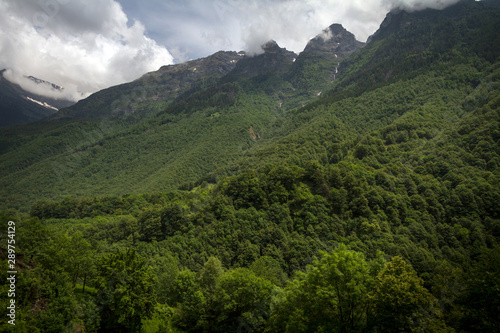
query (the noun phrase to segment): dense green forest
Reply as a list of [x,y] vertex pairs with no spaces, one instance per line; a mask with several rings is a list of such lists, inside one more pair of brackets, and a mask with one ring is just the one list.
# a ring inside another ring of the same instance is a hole
[[[2,169],[1,254],[0,307],[9,307],[8,259],[9,221],[16,222],[16,326],[9,325],[7,315],[0,322],[1,332],[478,332],[500,332],[500,8],[497,1],[463,1],[442,11],[391,12],[367,46],[341,59],[326,55],[324,48],[291,61],[293,55],[275,45],[262,58],[244,58],[227,75],[192,86],[168,102],[153,101],[141,121],[138,115],[117,119],[54,119],[2,132]],[[54,182],[53,164],[61,167]]]

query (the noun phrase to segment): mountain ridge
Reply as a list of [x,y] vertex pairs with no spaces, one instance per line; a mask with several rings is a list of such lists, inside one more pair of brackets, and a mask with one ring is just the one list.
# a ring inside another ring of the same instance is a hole
[[[65,187],[64,182],[87,184],[78,190],[80,195],[97,183],[103,182],[96,194],[115,194],[132,189],[135,193],[144,191],[148,185],[156,191],[195,182],[212,174],[220,177],[237,170],[260,151],[275,151],[274,144],[283,140],[290,134],[305,126],[318,110],[331,108],[332,103],[338,103],[390,85],[399,81],[416,78],[423,73],[434,63],[439,68],[442,60],[434,54],[446,54],[451,59],[450,68],[459,68],[462,61],[460,53],[468,51],[459,44],[433,44],[425,39],[404,36],[417,36],[412,28],[420,26],[425,37],[438,22],[432,15],[430,26],[421,14],[416,13],[416,22],[411,29],[404,27],[383,39],[376,39],[364,46],[357,41],[339,25],[332,25],[329,29],[344,39],[313,39],[301,54],[296,55],[272,43],[264,54],[253,57],[234,52],[220,52],[210,57],[179,65],[167,66],[131,83],[107,89],[68,109],[63,110],[53,119],[31,127],[30,132],[38,135],[38,144],[31,136],[5,131],[1,136],[0,147],[5,159],[1,167],[5,174],[15,173],[26,182],[24,192],[31,192],[29,184],[33,176],[39,172],[38,179],[49,179],[54,170],[63,177],[44,187],[42,196],[56,194],[57,190]],[[119,184],[113,173],[114,168],[121,170],[131,169],[130,185]],[[342,60],[336,52],[339,41],[349,50],[353,47],[361,49]],[[368,126],[365,119],[341,128]],[[344,116],[337,118],[335,127],[350,121]],[[161,80],[167,80],[170,88],[162,91]],[[70,194],[74,187],[67,187],[58,196]],[[472,74],[470,79],[476,87],[478,74]],[[458,35],[468,41],[474,33]],[[389,111],[391,121],[400,114]],[[13,184],[5,177],[3,181],[7,188]],[[345,136],[338,136],[334,141],[345,140]],[[481,15],[481,6],[475,6],[477,12]],[[263,62],[267,64],[266,71],[261,70]],[[444,41],[448,40],[445,35],[438,35]],[[451,26],[457,32],[463,28]],[[149,181],[141,181],[147,175]],[[126,161],[134,162],[127,167]]]
[[[167,103],[173,100],[183,93],[193,92],[200,88],[193,86],[200,80],[206,80],[212,82],[232,69],[241,57],[241,53],[220,51],[208,57],[190,61],[181,64],[162,66],[158,71],[147,73],[135,81],[108,88],[98,92],[79,102],[72,108],[63,110],[55,118],[92,118],[97,119],[109,117],[113,118],[123,118],[136,112],[142,100],[147,98]],[[89,109],[96,111],[90,112],[84,112]],[[161,85],[165,86],[158,90]]]

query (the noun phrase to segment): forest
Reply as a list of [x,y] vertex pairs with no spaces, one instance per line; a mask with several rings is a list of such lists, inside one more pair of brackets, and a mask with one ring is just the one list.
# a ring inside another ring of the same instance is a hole
[[[9,129],[0,133],[4,195],[0,213],[0,306],[5,309],[10,305],[9,260],[14,252],[6,245],[15,243],[16,275],[16,326],[9,324],[7,315],[0,319],[1,332],[496,332],[500,331],[500,24],[500,10],[496,1],[463,1],[444,10],[390,14],[391,19],[362,49],[340,60],[309,56],[295,67],[287,62],[289,55],[266,55],[279,67],[274,71],[249,75],[243,66],[220,81],[208,80],[167,103],[152,102],[143,121],[137,117],[99,122],[94,119],[55,120],[27,125],[15,137]],[[109,121],[113,129],[82,141],[67,134],[98,128]],[[48,167],[53,162],[64,168],[55,180]],[[66,140],[74,140],[76,148],[65,153]],[[239,66],[268,61],[259,57]],[[338,68],[339,79],[328,81]],[[42,134],[36,137],[28,132],[34,128]],[[15,191],[32,183],[28,191]],[[7,231],[15,223],[15,236]]]

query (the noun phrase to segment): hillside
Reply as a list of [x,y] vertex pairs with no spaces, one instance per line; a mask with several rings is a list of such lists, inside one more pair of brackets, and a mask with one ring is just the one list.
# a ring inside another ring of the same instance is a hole
[[[203,69],[201,64],[214,58],[198,59],[195,72],[189,63],[165,68],[127,85],[110,88],[64,111],[66,116],[24,126],[17,132],[2,130],[1,193],[4,207],[0,219],[6,231],[9,220],[16,221],[20,294],[18,322],[26,331],[159,332],[491,332],[499,331],[500,249],[500,5],[491,1],[462,1],[443,10],[392,11],[365,46],[341,26],[332,24],[298,55],[269,42],[260,56],[252,57],[234,53],[216,53],[223,71]],[[131,98],[133,89],[149,76],[168,72],[177,82],[156,83],[139,98]],[[125,112],[115,116],[111,105],[118,95]],[[0,249],[6,282],[8,250]],[[201,84],[193,78],[200,69],[207,77]],[[4,317],[1,329],[10,331]]]
[[[61,198],[65,196],[108,195],[170,190],[189,182],[195,182],[213,170],[224,166],[273,135],[274,125],[288,110],[304,104],[318,97],[318,93],[330,85],[340,58],[333,53],[318,58],[314,47],[298,56],[272,42],[267,45],[262,55],[251,57],[235,52],[219,52],[209,57],[177,65],[163,67],[158,72],[150,73],[133,82],[103,90],[39,123],[0,132],[1,172],[0,183],[5,207],[29,207],[34,201],[46,198]],[[346,37],[345,44],[352,44],[350,53],[362,47],[351,35]]]

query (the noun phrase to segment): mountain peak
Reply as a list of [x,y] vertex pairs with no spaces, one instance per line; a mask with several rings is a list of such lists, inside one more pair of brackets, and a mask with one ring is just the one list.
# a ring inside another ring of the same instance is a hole
[[264,52],[259,54],[254,55],[250,55],[250,57],[256,57],[264,55],[270,56],[269,55],[285,56],[284,57],[292,59],[297,57],[297,54],[284,48],[280,47],[278,43],[274,40],[270,40],[267,42],[260,46]]
[[334,53],[338,55],[338,57],[343,58],[349,55],[364,46],[364,43],[357,41],[354,35],[348,31],[340,24],[332,24],[318,35],[309,41],[303,52],[308,53]]
[[331,25],[330,24],[329,28],[328,28],[323,31],[328,31],[328,30],[333,33],[341,34],[345,34],[346,32],[350,34],[343,26],[342,24],[335,23]]
[[279,52],[284,49],[282,49],[275,40],[271,40],[262,45],[262,49],[267,53],[272,53]]
[[236,65],[235,70],[228,75],[225,79],[225,81],[233,81],[244,77],[248,78],[275,73],[286,72],[293,63],[298,56],[298,55],[293,52],[279,46],[276,41],[271,40],[261,46],[264,53],[253,55],[247,55]]

